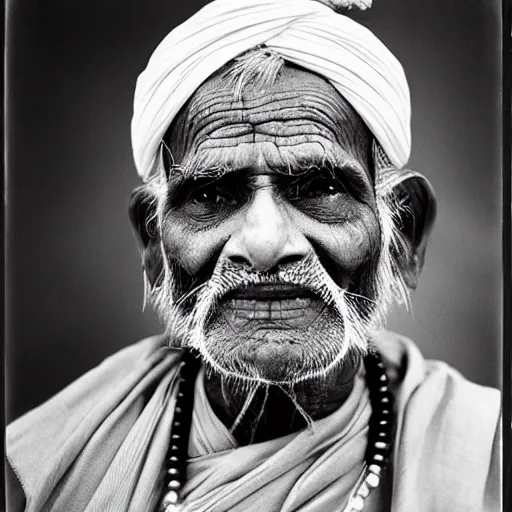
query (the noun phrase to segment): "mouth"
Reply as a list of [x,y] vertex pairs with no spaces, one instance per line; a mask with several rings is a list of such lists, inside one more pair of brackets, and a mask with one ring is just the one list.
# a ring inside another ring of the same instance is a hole
[[258,285],[249,286],[229,293],[226,297],[227,300],[254,300],[258,301],[271,300],[281,300],[307,298],[315,298],[315,295],[309,290],[300,286],[289,284],[260,284]]
[[324,302],[308,289],[294,285],[261,284],[243,288],[229,293],[222,302],[222,307],[225,317],[233,328],[239,329],[250,324],[264,328],[266,323],[267,328],[303,328],[309,326],[320,313],[325,306]]

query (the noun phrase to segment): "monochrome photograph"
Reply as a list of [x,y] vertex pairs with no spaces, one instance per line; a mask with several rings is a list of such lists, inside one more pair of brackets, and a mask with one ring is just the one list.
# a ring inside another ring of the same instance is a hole
[[504,326],[503,211],[504,155],[502,4],[494,0],[192,0],[183,3],[159,0],[111,0],[31,2],[10,0],[6,5],[5,88],[5,505],[8,512],[494,512],[504,511],[503,439],[511,430],[503,418],[502,394],[510,400],[503,370]]

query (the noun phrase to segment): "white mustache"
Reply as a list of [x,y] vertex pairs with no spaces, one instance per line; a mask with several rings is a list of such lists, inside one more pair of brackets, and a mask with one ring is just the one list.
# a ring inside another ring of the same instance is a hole
[[[238,266],[225,259],[220,260],[206,286],[202,287],[197,296],[194,312],[190,315],[188,327],[191,334],[189,345],[198,350],[213,367],[218,367],[218,362],[210,358],[204,338],[208,323],[223,298],[231,292],[237,291],[252,285],[273,284],[294,285],[312,292],[332,308],[344,326],[345,338],[352,341],[342,344],[344,348],[333,355],[332,360],[333,365],[345,357],[349,347],[365,351],[367,347],[366,335],[369,315],[363,314],[365,308],[348,299],[348,292],[337,285],[322,266],[317,256],[313,252],[295,264],[290,264],[272,273],[255,271]],[[218,370],[223,371],[220,366]]]
[[197,296],[197,307],[204,307],[208,305],[212,310],[228,293],[240,291],[251,285],[293,285],[308,291],[317,296],[328,305],[333,307],[346,290],[340,289],[323,268],[315,254],[309,254],[297,263],[288,265],[271,273],[251,270],[234,264],[226,259],[220,260],[206,286],[201,289]]

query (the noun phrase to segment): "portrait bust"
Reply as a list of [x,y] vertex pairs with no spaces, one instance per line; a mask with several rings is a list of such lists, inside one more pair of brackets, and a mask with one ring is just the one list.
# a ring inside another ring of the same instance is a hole
[[[17,384],[26,379],[25,389],[37,388],[37,379],[22,377],[19,360],[46,347],[15,347],[23,328],[13,319],[8,359],[12,372],[6,447],[8,462],[8,510],[44,511],[392,511],[500,511],[500,396],[497,376],[498,328],[495,324],[475,355],[463,342],[447,364],[430,355],[429,340],[410,339],[414,321],[391,315],[396,307],[422,314],[410,293],[423,286],[430,256],[429,243],[440,228],[447,258],[453,253],[449,239],[477,231],[479,254],[432,266],[422,305],[446,299],[431,283],[447,278],[442,269],[473,268],[473,275],[455,275],[455,303],[470,289],[474,295],[463,304],[481,306],[483,293],[499,295],[499,275],[488,267],[499,247],[494,194],[499,190],[498,135],[478,128],[479,139],[488,140],[490,148],[470,148],[472,131],[460,122],[464,143],[453,149],[444,118],[463,111],[469,95],[478,106],[479,90],[470,90],[458,110],[450,104],[424,106],[438,83],[413,56],[424,54],[402,49],[414,35],[392,36],[385,1],[378,2],[372,19],[370,0],[216,0],[191,7],[174,23],[160,21],[158,37],[143,20],[129,22],[147,31],[144,54],[130,55],[127,40],[90,65],[99,76],[113,60],[129,59],[130,100],[114,89],[102,103],[103,123],[87,120],[88,103],[81,105],[82,117],[68,116],[76,147],[66,145],[66,138],[48,144],[48,150],[77,157],[94,128],[112,134],[94,161],[113,164],[94,173],[106,177],[91,187],[86,173],[60,169],[66,209],[88,219],[87,226],[68,220],[68,233],[48,227],[38,235],[56,242],[50,257],[60,258],[78,232],[92,247],[73,246],[72,285],[87,321],[114,335],[136,324],[139,331],[96,352],[94,335],[81,333],[87,344],[75,343],[61,310],[63,284],[55,283],[43,300],[58,333],[55,386],[17,406]],[[113,175],[133,190],[124,195],[137,245],[112,230],[96,231],[107,212],[117,219],[126,214],[107,194]],[[424,316],[423,335],[453,323],[441,346],[458,337],[460,304],[444,301],[445,312]],[[487,168],[474,177],[475,164],[450,178],[450,169],[435,170],[429,159],[448,164],[463,148],[474,158],[487,156]],[[127,279],[135,297],[144,288],[144,308],[157,312],[161,335],[151,314],[134,321],[131,302],[112,285]],[[477,191],[490,202],[468,208],[456,189],[486,180],[489,189]],[[97,265],[109,291],[105,297],[89,290],[85,268]],[[111,78],[100,86],[76,76],[95,109]],[[113,97],[133,102],[133,110],[123,121],[108,112]],[[93,353],[81,369],[66,378],[67,355]],[[135,164],[119,165],[114,149],[125,136]],[[435,112],[423,133],[414,123],[416,107]],[[480,123],[490,131],[499,114],[492,103]],[[485,90],[497,101],[498,65]],[[140,258],[114,246],[120,238],[139,249]],[[45,35],[50,14],[38,13],[36,27]],[[125,277],[123,257],[143,270]],[[421,98],[409,82],[409,66],[418,88],[427,77]],[[463,376],[465,365],[488,368],[479,374]],[[60,44],[58,36],[46,37],[50,56]],[[59,88],[56,94],[73,106],[73,92]],[[480,336],[482,321],[474,311],[473,326]],[[105,266],[105,254],[113,252],[121,257]],[[499,300],[491,297],[485,307],[499,309]],[[413,160],[417,137],[425,146]],[[12,92],[13,106],[20,111],[19,93]],[[22,140],[23,131],[15,133],[14,153]],[[16,177],[7,191],[16,198]],[[14,276],[23,267],[11,259]],[[68,28],[71,42],[81,38]],[[51,94],[43,104],[51,112]],[[432,154],[434,148],[451,156]]]

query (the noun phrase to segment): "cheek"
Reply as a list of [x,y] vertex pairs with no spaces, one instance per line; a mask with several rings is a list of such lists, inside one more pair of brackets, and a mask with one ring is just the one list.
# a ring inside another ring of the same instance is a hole
[[341,223],[334,223],[326,224],[314,221],[306,222],[306,235],[314,247],[320,248],[326,258],[330,259],[348,280],[356,273],[360,272],[365,266],[376,258],[379,252],[380,244],[380,226],[376,212],[366,206],[361,206],[358,212],[348,220]]
[[214,266],[216,259],[222,248],[229,238],[232,228],[231,223],[226,223],[222,225],[199,231],[191,229],[189,225],[181,220],[170,216],[164,223],[162,231],[164,248],[168,257],[175,260],[192,276],[208,265]]

